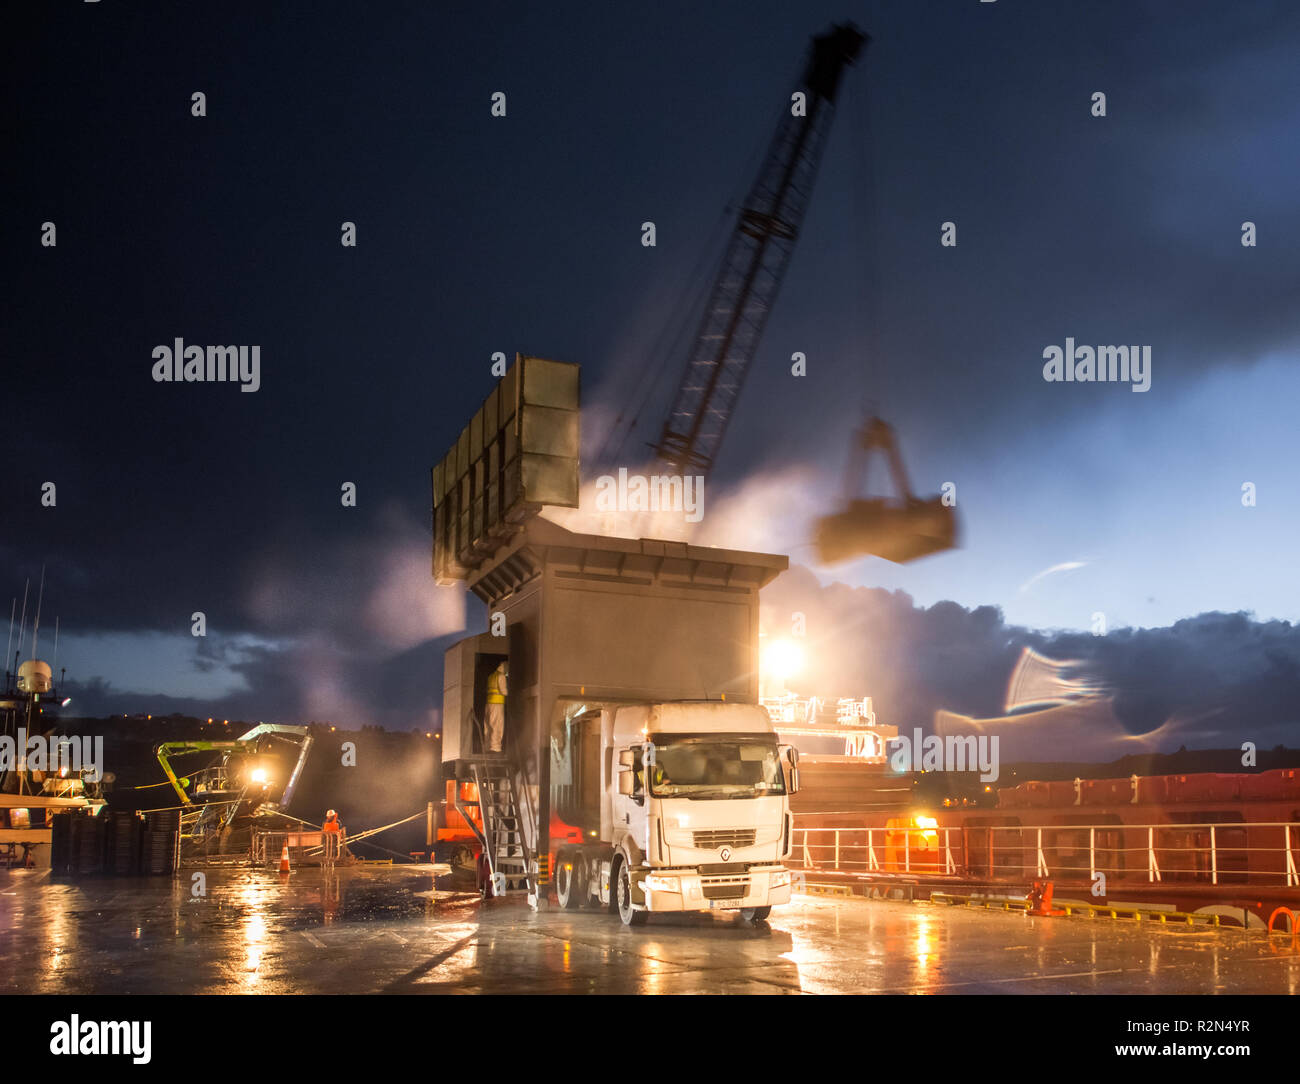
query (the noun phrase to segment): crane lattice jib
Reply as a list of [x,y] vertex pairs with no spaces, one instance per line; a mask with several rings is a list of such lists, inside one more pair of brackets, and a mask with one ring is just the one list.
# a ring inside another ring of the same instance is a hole
[[659,458],[677,470],[705,473],[712,467],[799,233],[827,137],[840,76],[845,65],[853,63],[868,39],[855,26],[838,26],[813,39],[811,56],[797,89],[805,93],[805,116],[787,106],[757,179],[740,212],[659,442],[654,446]]

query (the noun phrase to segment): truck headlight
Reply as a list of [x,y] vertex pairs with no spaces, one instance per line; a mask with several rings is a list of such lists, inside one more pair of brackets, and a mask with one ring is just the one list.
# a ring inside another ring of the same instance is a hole
[[776,888],[786,886],[791,883],[791,876],[789,871],[780,871],[771,875],[770,888]]

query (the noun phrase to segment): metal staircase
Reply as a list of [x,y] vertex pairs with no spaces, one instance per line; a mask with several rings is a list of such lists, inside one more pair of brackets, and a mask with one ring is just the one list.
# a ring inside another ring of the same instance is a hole
[[482,828],[457,796],[456,808],[473,828],[486,857],[493,896],[520,891],[535,893],[535,880],[512,766],[506,756],[488,754],[462,760],[477,789]]

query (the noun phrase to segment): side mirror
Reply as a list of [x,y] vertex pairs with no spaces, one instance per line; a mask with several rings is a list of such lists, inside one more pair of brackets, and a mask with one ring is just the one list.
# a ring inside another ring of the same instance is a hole
[[631,796],[635,795],[635,789],[636,783],[634,770],[625,769],[618,772],[618,791],[620,795]]
[[798,749],[792,745],[780,745],[779,750],[787,794],[792,795],[799,791],[799,774],[797,766],[799,758]]
[[636,763],[635,758],[637,750],[633,748],[629,748],[620,751],[618,755],[618,762],[621,768],[634,768]]

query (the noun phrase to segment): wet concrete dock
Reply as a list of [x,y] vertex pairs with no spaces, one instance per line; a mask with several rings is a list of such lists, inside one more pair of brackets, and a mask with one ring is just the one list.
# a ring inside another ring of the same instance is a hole
[[284,879],[272,872],[229,867],[206,870],[206,895],[192,895],[192,869],[170,879],[59,881],[46,872],[0,871],[0,992],[148,994],[450,992],[529,993],[1300,993],[1300,953],[1259,932],[1079,918],[1033,918],[1020,914],[888,901],[801,896],[755,927],[729,915],[654,916],[643,928],[625,929],[616,917],[600,912],[531,911],[520,898],[484,904],[440,866],[347,867],[331,875],[304,868]]

